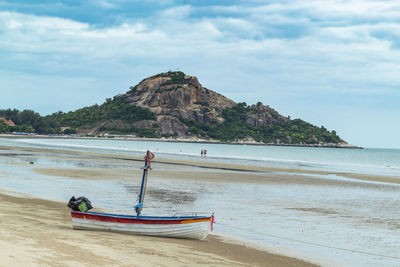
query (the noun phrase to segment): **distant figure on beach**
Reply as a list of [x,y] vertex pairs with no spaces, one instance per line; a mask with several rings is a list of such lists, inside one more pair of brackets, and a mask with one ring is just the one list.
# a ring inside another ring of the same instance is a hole
[[206,158],[207,149],[206,151],[205,148],[203,154],[204,152],[204,158]]
[[203,155],[204,151],[202,149],[201,151],[201,157],[203,157]]

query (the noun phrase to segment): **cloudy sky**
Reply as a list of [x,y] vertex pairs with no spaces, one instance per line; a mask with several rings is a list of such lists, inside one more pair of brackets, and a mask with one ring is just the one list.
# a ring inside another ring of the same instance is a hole
[[400,1],[351,0],[347,1],[312,0],[274,0],[233,0],[211,1],[181,0],[108,0],[64,0],[0,1],[0,108],[32,109],[44,115],[59,111],[68,111],[97,103],[102,104],[106,98],[126,91],[146,77],[170,70],[179,70],[198,77],[201,84],[238,102],[255,103],[259,101],[269,105],[285,116],[302,119],[338,132],[341,137],[352,144],[369,147],[385,147],[400,148]]

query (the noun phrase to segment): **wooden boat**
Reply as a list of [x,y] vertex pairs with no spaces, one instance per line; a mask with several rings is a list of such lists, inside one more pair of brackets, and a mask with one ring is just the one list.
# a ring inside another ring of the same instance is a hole
[[146,188],[148,171],[150,168],[150,162],[155,156],[148,150],[145,157],[145,162],[141,186],[138,198],[138,202],[135,206],[136,215],[123,215],[106,213],[71,211],[73,229],[95,230],[114,231],[132,234],[166,237],[184,238],[197,239],[201,240],[206,238],[212,228],[214,221],[214,215],[199,216],[195,213],[197,215],[188,216],[186,215],[166,217],[150,216],[141,216]]

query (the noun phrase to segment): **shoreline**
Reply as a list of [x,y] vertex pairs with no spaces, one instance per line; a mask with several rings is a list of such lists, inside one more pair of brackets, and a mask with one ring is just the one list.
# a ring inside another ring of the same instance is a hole
[[209,140],[205,140],[201,139],[197,140],[181,138],[182,139],[166,138],[154,138],[115,136],[106,137],[102,136],[88,136],[54,135],[38,135],[34,134],[32,135],[26,134],[22,135],[8,134],[0,134],[0,137],[13,138],[32,138],[45,139],[49,138],[58,139],[82,139],[105,140],[114,140],[137,141],[162,142],[183,143],[215,144],[236,145],[268,146],[296,147],[324,148],[330,148],[353,149],[363,149],[363,147],[356,146],[348,144],[279,144],[271,143],[249,142],[226,142]]
[[[276,173],[272,175],[279,176],[278,173],[288,174],[297,176],[306,175],[330,175],[343,177],[349,180],[358,181],[356,180],[400,184],[400,176],[390,176],[371,174],[340,172],[316,170],[286,168],[242,165],[212,162],[205,162],[185,160],[175,160],[163,158],[157,158],[152,161],[155,162],[174,166],[193,167],[206,169],[227,171],[244,172],[256,174]],[[113,154],[109,154],[94,152],[87,152],[64,149],[54,149],[44,148],[24,147],[0,146],[0,149],[5,149],[31,151],[57,153],[94,157],[105,159],[120,160],[129,160],[137,162],[142,162],[142,157]]]

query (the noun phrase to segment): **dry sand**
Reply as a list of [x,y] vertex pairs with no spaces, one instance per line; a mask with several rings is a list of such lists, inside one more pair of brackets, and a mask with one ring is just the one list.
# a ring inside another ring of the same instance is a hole
[[300,260],[274,254],[248,247],[244,245],[225,242],[216,236],[209,236],[205,241],[148,237],[107,232],[72,230],[69,210],[64,204],[40,199],[13,196],[0,194],[0,266],[194,266],[198,265],[213,266],[314,266]]

